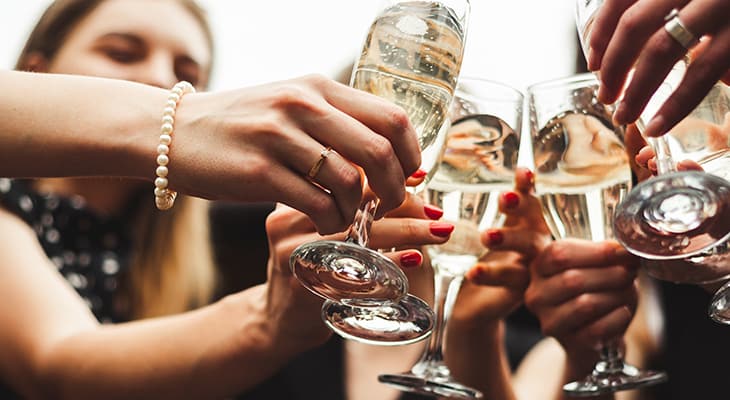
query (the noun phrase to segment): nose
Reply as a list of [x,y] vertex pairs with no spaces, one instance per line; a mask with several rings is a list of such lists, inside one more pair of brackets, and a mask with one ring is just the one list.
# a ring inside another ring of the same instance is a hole
[[148,58],[146,62],[140,65],[139,73],[137,81],[141,83],[163,88],[171,88],[177,81],[175,70],[174,59],[172,56],[163,54],[151,54]]

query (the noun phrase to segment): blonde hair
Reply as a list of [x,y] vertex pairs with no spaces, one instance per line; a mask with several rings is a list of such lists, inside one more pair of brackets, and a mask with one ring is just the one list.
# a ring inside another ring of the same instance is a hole
[[176,313],[202,306],[211,300],[215,279],[209,228],[208,201],[187,196],[179,196],[174,207],[166,212],[161,212],[155,208],[152,201],[146,197],[143,209],[138,211],[134,224],[133,235],[134,239],[133,256],[128,276],[127,300],[133,318],[146,318]]
[[[131,318],[144,318],[182,312],[205,304],[211,300],[216,278],[209,231],[208,201],[180,195],[172,211],[160,212],[154,206],[154,201],[148,196],[136,196],[134,201],[138,202],[132,222],[132,254],[130,267],[115,297],[119,307]],[[56,0],[50,4],[33,29],[17,61],[16,69],[25,69],[28,55],[37,51],[49,60],[53,59],[75,26],[104,0]],[[181,5],[193,15],[203,29],[212,54],[213,50],[212,32],[204,11],[194,0],[178,0]]]

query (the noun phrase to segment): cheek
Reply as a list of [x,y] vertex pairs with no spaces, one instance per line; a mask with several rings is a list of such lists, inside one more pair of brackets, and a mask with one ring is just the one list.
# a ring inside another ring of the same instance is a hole
[[94,56],[86,55],[78,55],[71,57],[60,54],[49,66],[49,72],[54,73],[91,76],[118,79],[125,79],[129,74],[128,68],[126,68],[121,65]]

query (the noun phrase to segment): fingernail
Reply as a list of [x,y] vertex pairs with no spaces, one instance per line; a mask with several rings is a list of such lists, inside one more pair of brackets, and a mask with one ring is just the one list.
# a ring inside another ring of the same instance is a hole
[[515,193],[513,192],[507,192],[503,194],[503,198],[505,202],[505,207],[508,209],[512,209],[516,208],[519,204],[520,198],[519,200],[519,196]]
[[587,67],[590,71],[594,71],[599,69],[600,65],[596,65],[597,63],[595,50],[591,47],[590,47],[588,51],[587,62]]
[[652,119],[647,125],[645,129],[644,134],[649,137],[656,137],[660,136],[665,133],[665,121],[662,115],[655,115]]
[[443,215],[443,210],[435,206],[431,205],[425,205],[424,207],[424,211],[427,216],[431,219],[436,220],[442,217]]
[[525,175],[527,179],[530,184],[530,185],[534,185],[535,180],[535,176],[532,170],[527,169]]
[[597,95],[598,100],[604,104],[608,102],[608,94],[607,90],[603,84],[600,84],[599,89]]
[[412,178],[416,178],[419,179],[425,177],[427,174],[427,172],[421,169],[419,169],[411,175]]
[[423,260],[422,256],[419,252],[414,251],[408,252],[401,255],[400,259],[400,263],[403,267],[410,268],[417,267],[421,265]]
[[430,232],[435,235],[441,237],[448,237],[452,233],[454,229],[454,225],[450,223],[442,222],[434,222],[430,224]]
[[476,283],[479,283],[485,280],[486,273],[480,268],[475,268],[471,270],[470,270],[468,275],[468,279]]
[[488,241],[487,245],[492,245],[496,246],[502,244],[502,243],[504,239],[503,233],[498,229],[491,229],[486,232],[487,241]]

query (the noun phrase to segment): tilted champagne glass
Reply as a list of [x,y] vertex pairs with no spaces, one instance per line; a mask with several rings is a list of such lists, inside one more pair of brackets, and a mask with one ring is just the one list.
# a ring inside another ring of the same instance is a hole
[[[632,253],[649,260],[646,264],[649,273],[657,278],[687,283],[709,283],[730,279],[730,243],[730,184],[728,180],[730,157],[728,150],[727,133],[723,133],[730,107],[730,97],[726,84],[717,83],[688,117],[660,138],[645,138],[656,153],[658,176],[639,183],[616,210],[614,227],[617,240]],[[677,62],[654,95],[636,123],[641,131],[681,82],[687,67],[687,58]],[[576,21],[584,53],[586,51],[594,18],[605,0],[577,0]],[[730,283],[717,292],[709,308],[710,316],[719,322],[730,323]],[[702,165],[706,171],[677,171],[673,158],[694,160]]]
[[[447,0],[429,1],[407,0],[389,0],[384,2],[367,35],[362,51],[353,71],[352,86],[388,99],[405,109],[418,134],[420,149],[425,152],[436,143],[450,105],[457,82],[463,55],[467,23],[470,10],[469,0]],[[323,317],[330,328],[344,337],[377,344],[403,344],[423,339],[430,333],[433,322],[433,313],[426,303],[414,296],[408,294],[408,282],[406,276],[395,264],[378,252],[367,248],[369,229],[378,203],[377,199],[366,199],[357,214],[345,241],[320,241],[302,245],[295,250],[289,261],[294,274],[306,288],[327,300],[323,306]]]
[[519,148],[519,136],[523,112],[523,95],[517,90],[499,83],[475,78],[461,78],[456,93],[449,117],[452,121],[436,173],[422,194],[429,203],[444,209],[443,219],[456,225],[449,240],[445,244],[426,246],[434,270],[436,326],[427,346],[419,361],[407,372],[399,374],[386,374],[378,376],[380,381],[406,391],[452,398],[471,399],[483,397],[480,391],[456,382],[443,360],[442,344],[446,326],[465,274],[487,250],[480,243],[480,232],[494,225],[498,217],[498,193],[511,189]]
[[[594,74],[580,74],[574,76],[536,84],[528,88],[531,137],[536,176],[536,190],[542,206],[545,220],[555,238],[578,238],[596,241],[602,241],[613,237],[612,225],[614,210],[631,188],[631,173],[628,157],[624,148],[624,127],[612,125],[613,106],[603,106],[596,98],[598,82]],[[617,342],[602,344],[599,361],[591,374],[582,380],[566,384],[563,389],[567,395],[583,397],[592,396],[656,384],[667,380],[664,372],[642,371],[625,363]]]

